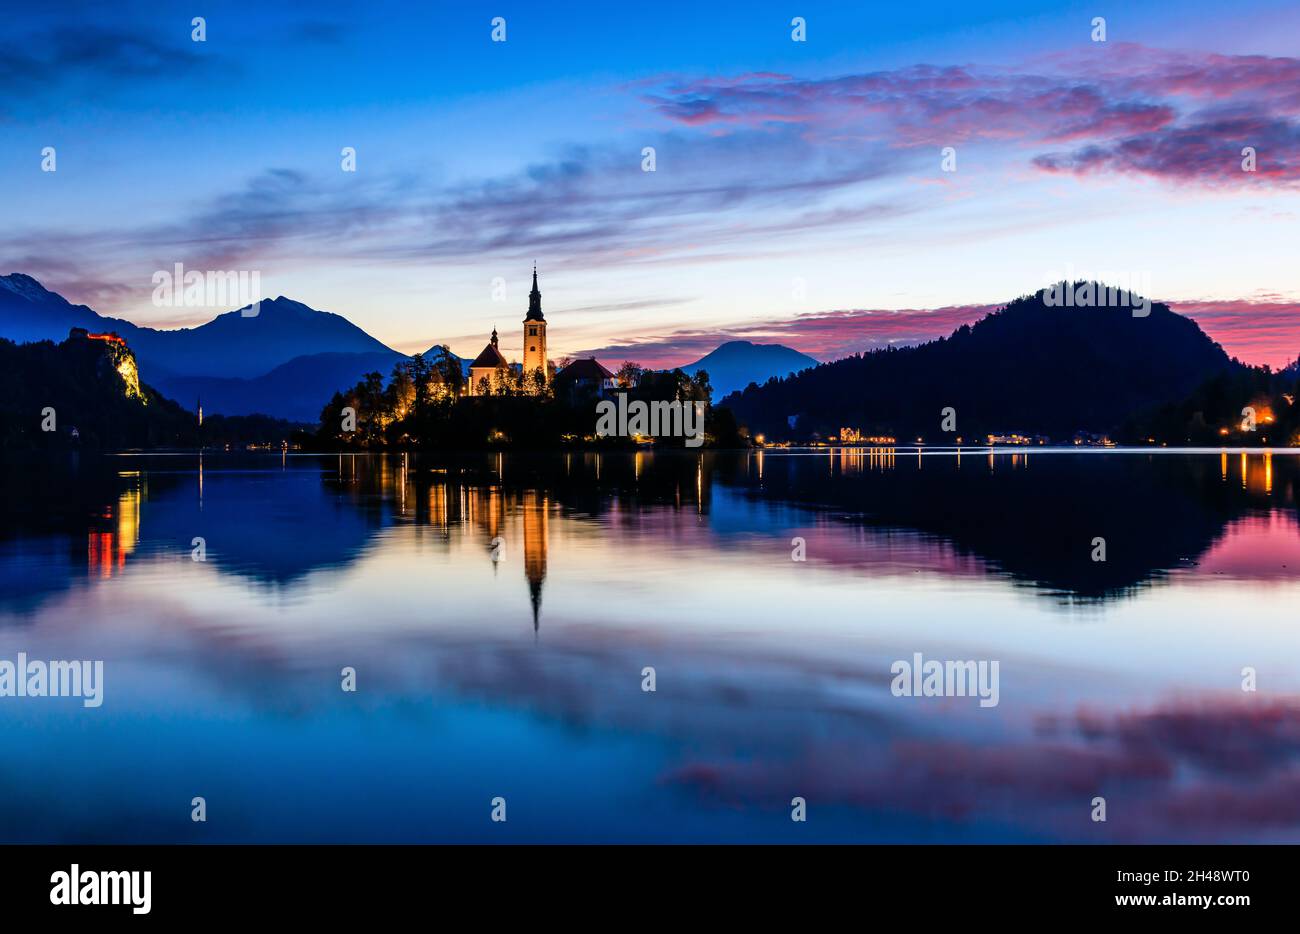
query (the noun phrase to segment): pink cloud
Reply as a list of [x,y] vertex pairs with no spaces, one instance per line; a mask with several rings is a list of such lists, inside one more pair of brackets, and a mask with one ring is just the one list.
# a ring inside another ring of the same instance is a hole
[[1254,365],[1268,364],[1276,368],[1284,367],[1300,357],[1300,302],[1281,300],[1258,300],[1239,299],[1226,301],[1190,301],[1169,303],[1173,310],[1192,318],[1231,355]]
[[831,311],[799,315],[792,318],[716,330],[679,331],[668,335],[644,338],[575,355],[594,355],[602,359],[632,359],[646,366],[661,368],[689,364],[727,340],[748,340],[758,343],[781,343],[825,362],[890,344],[915,344],[947,335],[963,324],[973,323],[1000,305],[965,305],[931,309],[860,309]]
[[[946,336],[963,324],[971,324],[1003,305],[999,304],[971,304],[927,309],[859,309],[818,312],[744,326],[678,331],[584,351],[573,356],[593,355],[603,360],[634,360],[644,366],[663,368],[690,364],[728,340],[748,340],[758,343],[782,343],[824,362],[885,346],[916,344]],[[1168,303],[1173,310],[1194,319],[1211,338],[1221,344],[1227,353],[1251,364],[1283,368],[1300,356],[1300,303],[1277,298],[1270,300],[1188,301]]]
[[[775,128],[795,121],[830,140],[850,129],[855,139],[875,140],[894,149],[1012,139],[1033,145],[1070,143],[1077,147],[1063,152],[1041,151],[1031,156],[1031,164],[1043,171],[1083,175],[1099,172],[1140,174],[1177,182],[1249,184],[1263,179],[1300,183],[1300,59],[1159,50],[1121,44],[1104,54],[1047,56],[1017,70],[921,65],[888,71],[810,79],[762,75],[670,81],[644,97],[660,115],[678,124],[728,133],[733,128]],[[1256,174],[1241,171],[1241,149],[1253,145],[1260,158]]]

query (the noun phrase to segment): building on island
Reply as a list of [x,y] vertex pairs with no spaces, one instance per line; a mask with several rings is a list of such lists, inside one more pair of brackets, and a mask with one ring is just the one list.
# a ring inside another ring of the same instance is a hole
[[575,360],[565,367],[555,376],[553,385],[556,396],[574,402],[588,397],[602,398],[616,388],[616,376],[593,358]]
[[[498,394],[513,386],[527,394],[539,394],[556,383],[557,373],[555,366],[547,357],[547,323],[542,310],[537,270],[534,266],[528,309],[523,320],[523,363],[509,362],[499,349],[499,335],[494,327],[489,342],[471,364],[465,394],[471,396]],[[593,359],[578,361],[561,371],[566,374],[578,368],[567,380],[567,391],[578,385],[596,385],[600,393],[613,386],[613,375]]]

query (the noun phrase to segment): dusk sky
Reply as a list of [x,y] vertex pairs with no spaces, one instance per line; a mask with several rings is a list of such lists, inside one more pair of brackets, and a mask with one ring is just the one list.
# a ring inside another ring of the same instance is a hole
[[[609,4],[388,2],[302,4],[299,13],[207,0],[198,3],[9,5],[0,51],[0,198],[5,206],[0,273],[27,272],[70,300],[150,327],[194,326],[229,308],[157,308],[150,302],[155,270],[260,270],[263,292],[342,314],[394,348],[411,353],[445,341],[459,354],[476,354],[495,325],[507,355],[518,359],[532,263],[538,262],[553,358],[594,350],[607,363],[686,364],[732,336],[784,343],[821,359],[936,336],[1064,275],[1136,277],[1246,362],[1282,365],[1300,355],[1300,9],[1288,2],[1037,2],[874,4],[787,2]],[[207,42],[191,42],[191,17],[206,17]],[[506,18],[507,42],[490,41],[494,16]],[[57,149],[57,172],[41,172],[43,148]],[[356,148],[356,172],[341,171],[341,148]],[[791,41],[793,17],[806,19],[807,42]],[[956,172],[941,170],[942,148],[956,147]],[[1091,41],[1095,16],[1106,17],[1107,42]],[[1242,172],[1242,150],[1256,148],[1257,172]],[[646,146],[656,149],[656,172],[641,170]],[[494,301],[493,278],[506,279],[505,301]]]

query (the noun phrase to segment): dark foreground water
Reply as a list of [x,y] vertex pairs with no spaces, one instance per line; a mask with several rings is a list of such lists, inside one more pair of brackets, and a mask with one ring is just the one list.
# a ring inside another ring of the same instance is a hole
[[[89,710],[76,698],[0,697],[0,841],[1300,841],[1300,536],[1295,453],[933,453],[824,450],[737,454],[487,456],[470,458],[134,455],[3,465],[4,508],[0,555],[0,658],[103,660],[103,705]],[[922,658],[998,662],[998,705],[971,697],[895,697],[891,664]],[[206,799],[207,822],[190,820],[194,797]],[[807,821],[791,821],[793,798],[805,798]],[[356,669],[356,692],[341,690],[343,668]],[[1098,796],[1106,800],[1106,822],[1093,821]],[[508,819],[491,820],[498,796]],[[657,690],[642,690],[650,666]]]

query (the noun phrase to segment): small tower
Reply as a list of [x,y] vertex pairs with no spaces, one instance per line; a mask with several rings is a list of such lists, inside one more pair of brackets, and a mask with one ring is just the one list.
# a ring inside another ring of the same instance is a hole
[[482,388],[486,388],[489,392],[494,392],[503,382],[509,370],[509,364],[499,351],[499,340],[497,331],[494,327],[489,342],[470,366],[470,382],[465,394],[473,396],[480,394]]
[[542,382],[548,381],[546,333],[546,324],[541,307],[541,297],[537,279],[536,263],[534,267],[532,289],[529,296],[529,306],[524,321],[524,349],[522,370],[526,381],[534,371],[540,371]]
[[203,423],[203,410],[201,401],[201,397],[197,397],[197,424],[201,427]]

